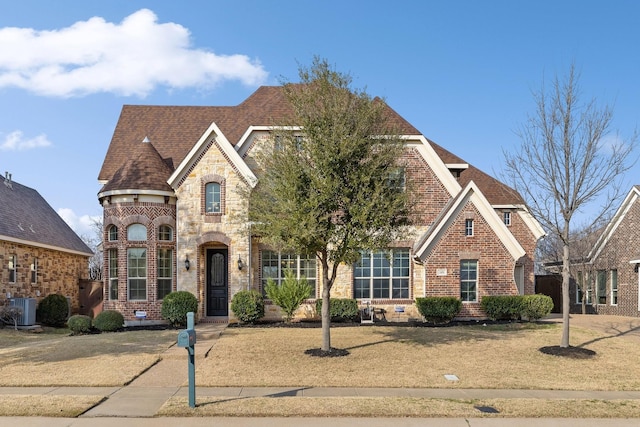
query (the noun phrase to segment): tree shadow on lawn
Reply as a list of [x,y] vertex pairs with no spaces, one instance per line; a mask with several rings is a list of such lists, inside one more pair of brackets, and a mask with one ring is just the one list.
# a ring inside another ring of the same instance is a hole
[[[373,324],[362,324],[358,322],[340,322],[332,323],[332,329],[348,327],[369,329],[375,335],[381,336],[383,339],[340,349],[332,347],[330,351],[324,351],[319,348],[306,349],[305,354],[317,357],[340,357],[350,355],[349,350],[379,345],[392,342],[396,342],[428,347],[468,341],[504,340],[505,334],[521,334],[531,330],[547,329],[558,327],[554,324],[548,324],[532,322],[508,321],[473,321],[456,321],[444,324],[438,324],[418,322],[396,322],[380,321]],[[322,324],[318,321],[290,322],[263,322],[247,325],[235,324],[231,327],[264,328],[319,328]]]
[[144,332],[108,333],[74,336],[66,335],[44,341],[34,341],[14,346],[15,348],[9,348],[0,353],[0,364],[7,366],[12,364],[61,362],[93,357],[106,354],[118,356],[123,355],[148,354],[159,354],[175,343],[174,331],[160,332],[153,332]]

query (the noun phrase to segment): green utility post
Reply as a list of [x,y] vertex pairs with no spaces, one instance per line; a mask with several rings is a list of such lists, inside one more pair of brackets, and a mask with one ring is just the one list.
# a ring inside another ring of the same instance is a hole
[[189,406],[193,408],[196,406],[195,401],[195,351],[196,335],[194,327],[194,313],[190,311],[187,315],[187,329],[180,331],[178,335],[177,346],[186,348],[188,352],[188,376],[189,398]]

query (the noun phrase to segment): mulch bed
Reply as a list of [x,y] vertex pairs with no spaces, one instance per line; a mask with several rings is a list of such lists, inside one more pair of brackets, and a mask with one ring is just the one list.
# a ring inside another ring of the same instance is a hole
[[346,356],[350,354],[348,350],[343,349],[339,349],[331,347],[330,351],[325,351],[319,348],[309,349],[305,351],[305,354],[315,357],[341,357]]
[[548,346],[538,349],[542,353],[554,356],[563,357],[574,359],[589,359],[595,356],[596,352],[592,350],[580,347],[575,347],[571,346],[567,347],[553,346]]

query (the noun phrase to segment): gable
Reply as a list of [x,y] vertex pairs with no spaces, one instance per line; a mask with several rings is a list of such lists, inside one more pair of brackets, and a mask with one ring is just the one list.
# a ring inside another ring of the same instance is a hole
[[[618,209],[604,229],[602,233],[589,253],[588,258],[593,263],[604,251],[607,245],[614,237],[617,231],[627,223],[634,222],[633,228],[637,227],[640,220],[640,186],[635,185],[629,192]],[[640,248],[636,245],[632,245],[637,255],[636,259],[640,259]],[[629,240],[632,236],[626,236],[627,245],[632,244]],[[638,235],[637,231],[633,236]]]
[[9,179],[5,179],[4,182],[0,182],[0,240],[40,247],[87,256],[91,256],[92,252],[87,246],[36,190],[22,185]]
[[525,255],[525,251],[517,240],[511,233],[493,209],[487,200],[472,181],[454,198],[444,207],[440,215],[429,229],[416,243],[414,247],[415,254],[421,261],[425,260],[437,244],[444,236],[455,220],[461,216],[465,207],[469,204],[473,205],[515,261]]

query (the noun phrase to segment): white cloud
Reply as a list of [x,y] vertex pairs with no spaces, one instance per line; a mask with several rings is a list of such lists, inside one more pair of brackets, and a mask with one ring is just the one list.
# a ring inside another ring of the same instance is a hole
[[192,48],[189,29],[175,23],[157,23],[157,17],[151,10],[142,9],[127,17],[119,24],[107,22],[99,16],[78,22],[68,27],[51,31],[39,31],[28,28],[5,27],[0,29],[0,87],[16,87],[42,95],[57,97],[81,96],[101,92],[109,92],[128,96],[132,95],[145,96],[160,85],[172,88],[185,88],[189,87],[210,88],[224,80],[238,80],[247,85],[258,85],[266,80],[267,74],[258,60],[252,60],[244,55],[217,55],[210,51]]
[[71,208],[59,208],[57,211],[58,215],[80,236],[87,236],[94,239],[96,233],[94,223],[103,219],[99,216],[84,215],[78,216]]
[[18,151],[51,146],[52,144],[47,138],[45,134],[42,134],[30,139],[25,139],[22,131],[17,130],[8,134],[4,139],[0,139],[0,151]]

